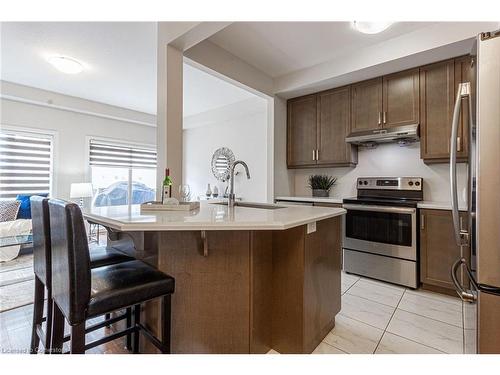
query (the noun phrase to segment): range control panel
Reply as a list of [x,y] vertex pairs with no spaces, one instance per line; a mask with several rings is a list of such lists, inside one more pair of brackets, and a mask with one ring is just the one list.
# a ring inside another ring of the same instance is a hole
[[423,179],[420,177],[361,177],[357,179],[357,189],[386,190],[407,190],[422,191],[423,185]]

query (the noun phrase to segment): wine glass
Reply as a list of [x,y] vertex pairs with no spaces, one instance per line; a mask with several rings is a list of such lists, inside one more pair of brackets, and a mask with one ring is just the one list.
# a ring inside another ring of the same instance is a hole
[[183,184],[179,186],[179,194],[180,196],[182,201],[185,202],[189,201],[190,196],[191,194],[190,190],[190,186],[187,184]]

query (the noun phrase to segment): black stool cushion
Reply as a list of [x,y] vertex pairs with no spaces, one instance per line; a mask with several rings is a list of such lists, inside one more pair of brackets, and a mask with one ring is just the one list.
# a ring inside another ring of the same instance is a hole
[[104,246],[95,246],[89,248],[90,258],[90,267],[93,268],[105,266],[123,262],[128,261],[134,260],[134,258],[126,255],[119,251],[112,249],[113,248],[108,249]]
[[141,261],[135,260],[92,269],[91,274],[91,296],[87,312],[89,318],[129,306],[168,294],[173,294],[175,287],[175,279]]

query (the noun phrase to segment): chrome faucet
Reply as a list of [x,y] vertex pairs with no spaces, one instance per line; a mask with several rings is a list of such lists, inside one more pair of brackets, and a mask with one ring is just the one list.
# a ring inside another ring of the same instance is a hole
[[234,172],[236,165],[240,164],[244,167],[246,171],[247,179],[250,179],[250,175],[249,170],[247,165],[244,161],[238,160],[233,163],[232,164],[230,168],[230,191],[228,197],[228,207],[234,207],[235,203],[234,184]]

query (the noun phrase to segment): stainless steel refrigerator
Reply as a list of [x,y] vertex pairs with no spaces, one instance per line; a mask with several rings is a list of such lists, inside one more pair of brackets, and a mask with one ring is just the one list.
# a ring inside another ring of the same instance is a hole
[[[463,301],[465,331],[464,338],[464,353],[500,353],[500,31],[481,33],[476,39],[474,48],[471,54],[474,74],[471,81],[459,85],[455,106],[452,126],[450,156],[450,173],[453,220],[457,243],[461,248],[461,258],[454,263],[451,273],[457,292]],[[457,136],[461,106],[466,106],[469,119],[468,201],[468,225],[462,229],[458,209],[458,200],[456,166],[457,144]],[[460,272],[465,272],[468,281],[463,285],[460,281]]]

